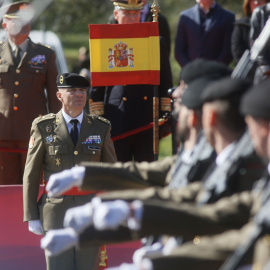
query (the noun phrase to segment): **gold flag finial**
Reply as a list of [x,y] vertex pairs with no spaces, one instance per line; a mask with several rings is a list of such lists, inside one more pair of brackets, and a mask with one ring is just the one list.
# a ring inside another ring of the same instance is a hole
[[153,22],[158,22],[158,15],[159,17],[158,13],[160,12],[160,7],[157,1],[158,0],[154,0],[154,1],[151,7],[151,12],[153,13],[152,17],[153,15]]
[[100,255],[100,259],[99,266],[106,267],[107,267],[107,265],[106,261],[108,258],[106,251],[106,247],[105,245],[101,247]]

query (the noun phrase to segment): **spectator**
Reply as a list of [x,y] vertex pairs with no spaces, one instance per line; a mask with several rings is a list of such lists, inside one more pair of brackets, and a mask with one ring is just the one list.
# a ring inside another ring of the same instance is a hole
[[189,62],[197,58],[204,58],[210,60],[214,60],[222,62],[228,65],[232,61],[231,48],[231,36],[235,19],[235,17],[233,13],[224,9],[214,0],[196,0],[197,4],[189,9],[183,11],[180,15],[176,37],[175,46],[175,57],[180,66],[183,67]]
[[250,18],[254,9],[255,8],[259,6],[264,5],[269,1],[266,0],[244,0],[243,5],[243,12],[245,16],[235,22],[233,31],[232,35],[231,44],[232,53],[235,61],[238,62],[242,56],[245,51],[250,49]]
[[[265,4],[267,5],[260,6],[255,9],[252,14],[250,21],[251,25],[250,33],[251,47],[256,39],[257,39],[265,25],[270,15],[270,3]],[[269,52],[270,47],[269,40],[268,43],[260,54],[257,58],[257,62],[258,66],[255,72],[254,80],[254,84],[257,84],[269,77],[270,72],[270,50]]]
[[78,62],[74,65],[72,69],[72,73],[76,73],[79,74],[83,68],[84,69],[90,70],[90,65],[89,50],[85,47],[83,46],[79,48],[78,55]]

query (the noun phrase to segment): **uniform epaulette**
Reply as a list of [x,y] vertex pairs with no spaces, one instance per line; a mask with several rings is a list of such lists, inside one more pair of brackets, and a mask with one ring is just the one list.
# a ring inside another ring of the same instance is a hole
[[91,114],[91,116],[95,118],[108,124],[110,124],[110,121],[103,117],[97,115]]
[[36,43],[37,45],[51,49],[52,48],[48,45],[40,43]]
[[56,116],[56,114],[50,113],[51,114],[44,115],[39,117],[34,120],[38,123],[39,123],[46,120],[54,119]]
[[2,50],[6,45],[6,43],[5,42],[1,40],[0,43],[0,49]]

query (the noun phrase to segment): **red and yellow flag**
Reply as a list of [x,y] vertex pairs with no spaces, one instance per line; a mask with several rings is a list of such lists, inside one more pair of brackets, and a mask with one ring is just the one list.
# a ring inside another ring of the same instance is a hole
[[160,52],[158,24],[157,22],[151,22],[149,23],[121,24],[111,24],[89,25],[90,60],[91,78],[91,86],[97,86],[129,85],[132,84],[143,84],[160,85]]

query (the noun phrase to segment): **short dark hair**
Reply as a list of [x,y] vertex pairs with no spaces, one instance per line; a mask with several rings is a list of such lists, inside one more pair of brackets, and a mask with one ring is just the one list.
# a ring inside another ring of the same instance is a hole
[[219,119],[224,126],[229,128],[232,132],[240,133],[245,131],[246,127],[246,123],[244,117],[240,112],[239,108],[239,104],[235,104],[238,102],[234,102],[227,100],[216,100],[211,102],[215,107],[219,117]]

